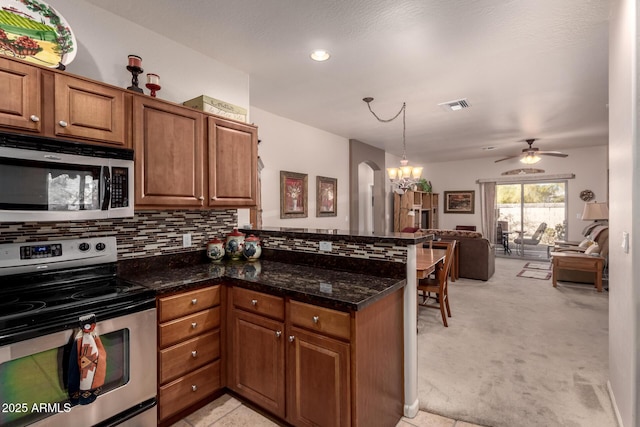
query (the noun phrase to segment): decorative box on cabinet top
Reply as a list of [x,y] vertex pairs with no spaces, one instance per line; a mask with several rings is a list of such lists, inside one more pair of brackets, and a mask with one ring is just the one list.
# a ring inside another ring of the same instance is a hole
[[241,107],[213,98],[203,95],[184,102],[183,105],[220,116],[244,122],[246,122],[247,116],[247,110]]

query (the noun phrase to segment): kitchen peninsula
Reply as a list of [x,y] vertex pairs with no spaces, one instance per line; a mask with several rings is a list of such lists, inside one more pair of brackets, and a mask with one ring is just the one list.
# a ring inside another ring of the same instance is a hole
[[[404,286],[415,281],[415,247],[430,237],[396,233],[381,236],[335,230],[265,229],[240,231],[260,237],[263,246],[262,259],[253,262],[226,260],[218,263],[208,262],[204,252],[182,256],[172,255],[123,261],[120,276],[156,290],[158,296],[159,336],[159,410],[161,424],[168,424],[194,408],[187,407],[164,410],[175,390],[189,390],[194,407],[211,399],[212,393],[196,398],[197,390],[217,391],[228,389],[292,425],[393,425],[417,405],[415,328],[416,305],[414,288]],[[163,364],[171,363],[165,356],[183,346],[187,356],[201,351],[190,348],[205,336],[218,337],[217,351],[210,352],[210,361],[188,356],[180,366],[193,365],[193,370],[172,375],[163,370]],[[163,343],[163,328],[172,327],[185,323],[185,341]],[[190,383],[206,373],[215,385]],[[181,303],[183,308],[169,315]]]

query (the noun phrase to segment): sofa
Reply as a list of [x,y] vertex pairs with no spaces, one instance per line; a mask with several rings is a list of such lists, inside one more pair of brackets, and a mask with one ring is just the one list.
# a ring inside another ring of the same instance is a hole
[[[557,273],[557,280],[561,281],[585,283],[595,283],[595,273],[591,272],[563,269],[559,269]],[[608,246],[609,230],[607,226],[601,226],[601,228],[596,228],[592,233],[588,239],[598,244],[598,251],[599,255],[605,258],[605,265],[608,258]],[[586,248],[579,248],[574,245],[557,245],[553,250],[554,252],[583,253]]]
[[436,239],[445,240],[456,240],[459,251],[459,276],[465,278],[487,281],[495,273],[495,252],[492,244],[480,232],[460,230],[440,229],[422,229],[418,231],[425,234],[433,234]]

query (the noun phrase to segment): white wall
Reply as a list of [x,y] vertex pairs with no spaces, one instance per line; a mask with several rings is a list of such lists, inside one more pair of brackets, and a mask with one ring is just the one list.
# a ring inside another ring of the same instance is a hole
[[[349,228],[349,149],[348,140],[330,133],[275,115],[252,106],[252,121],[258,126],[260,143],[258,149],[260,157],[264,164],[261,176],[262,190],[263,226],[316,228],[345,230]],[[280,174],[281,170],[308,174],[308,218],[280,219]],[[337,200],[337,217],[316,217],[316,176],[337,178],[338,195]]]
[[[615,406],[619,419],[624,427],[638,426],[640,422],[638,389],[639,379],[640,349],[638,324],[640,301],[640,252],[634,252],[634,244],[640,237],[640,227],[634,227],[634,218],[640,207],[640,186],[638,182],[638,110],[638,83],[639,12],[636,0],[612,0],[610,17],[609,106],[609,117],[610,201],[610,239],[609,266],[610,278],[609,307],[609,380]],[[630,233],[631,239],[629,253],[625,253],[620,245],[623,231]]]
[[[249,109],[249,76],[245,73],[214,60],[169,39],[85,2],[74,0],[48,0],[48,3],[64,16],[74,33],[77,40],[78,47],[74,61],[67,66],[67,72],[125,88],[131,85],[131,75],[126,69],[128,54],[135,54],[141,56],[144,73],[155,73],[160,76],[162,89],[158,93],[158,98],[178,103],[191,99],[203,94],[235,104]],[[144,86],[147,77],[143,74],[140,85],[148,95],[148,91]]]
[[[439,223],[439,228],[453,228],[457,225],[475,225],[481,230],[479,185],[475,183],[477,179],[502,178],[501,173],[505,171],[519,168],[523,166],[517,159],[496,163],[493,158],[437,163],[421,163],[424,167],[423,177],[432,182],[433,192],[440,194]],[[607,202],[607,146],[588,147],[578,150],[562,150],[570,156],[566,158],[545,157],[534,167],[545,170],[544,174],[535,175],[543,179],[547,175],[566,173],[575,173],[575,179],[569,179],[567,188],[568,204],[568,227],[570,240],[581,240],[581,232],[587,223],[577,218],[581,214],[585,203],[579,198],[579,193],[585,189],[591,189],[595,194],[595,200],[602,202]],[[458,191],[475,190],[475,205],[474,214],[444,214],[444,191]],[[416,164],[420,164],[419,159],[410,159]]]
[[372,187],[374,184],[374,173],[372,168],[365,163],[360,163],[358,166],[359,191],[360,195],[359,200],[359,232],[372,233],[373,231],[373,209],[372,200],[373,194]]

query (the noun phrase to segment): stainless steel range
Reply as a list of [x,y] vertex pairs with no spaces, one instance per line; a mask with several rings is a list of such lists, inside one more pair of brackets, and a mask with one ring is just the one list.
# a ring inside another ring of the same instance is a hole
[[[0,426],[34,425],[39,426],[100,425],[156,426],[156,321],[155,298],[153,291],[118,279],[116,272],[116,237],[102,237],[58,241],[0,244]],[[68,390],[74,360],[71,356],[72,344],[82,324],[80,317],[95,315],[95,331],[106,353],[101,361],[104,380],[97,397],[92,403],[81,405],[69,399]]]

